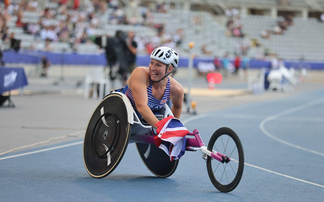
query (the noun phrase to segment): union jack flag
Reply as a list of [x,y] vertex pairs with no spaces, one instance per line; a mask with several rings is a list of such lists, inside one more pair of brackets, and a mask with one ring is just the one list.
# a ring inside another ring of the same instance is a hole
[[173,117],[174,116],[170,116],[163,119],[156,124],[158,128],[156,131],[158,135],[154,137],[155,143],[155,145],[161,149],[167,154],[170,156],[170,161],[180,159],[182,155],[183,156],[185,152],[186,142],[186,137],[185,137],[189,132],[187,128],[182,124],[180,120]]

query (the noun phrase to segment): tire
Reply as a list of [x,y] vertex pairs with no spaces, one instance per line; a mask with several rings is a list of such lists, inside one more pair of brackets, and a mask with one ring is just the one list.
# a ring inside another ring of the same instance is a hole
[[240,140],[236,133],[229,128],[223,127],[214,132],[209,142],[208,146],[208,150],[211,151],[213,150],[223,154],[231,158],[231,161],[227,162],[221,162],[216,160],[209,156],[207,158],[206,164],[209,177],[211,181],[215,188],[222,192],[229,192],[235,189],[239,183],[243,174],[244,166],[244,154],[242,145]]
[[140,143],[136,143],[136,146],[140,156],[143,162],[150,172],[156,176],[160,178],[165,178],[169,177],[174,173],[177,168],[179,161],[180,160],[173,160],[171,163],[170,158],[163,150],[162,150],[155,145],[153,144]]
[[83,147],[83,159],[85,167],[90,176],[97,178],[101,178],[110,174],[117,166],[121,160],[126,150],[128,144],[130,128],[127,117],[127,110],[121,96],[117,94],[110,94],[103,99],[94,112],[88,124],[85,135]]

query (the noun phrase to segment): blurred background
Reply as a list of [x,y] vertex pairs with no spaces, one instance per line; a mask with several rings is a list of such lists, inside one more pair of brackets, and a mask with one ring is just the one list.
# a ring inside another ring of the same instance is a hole
[[[211,72],[219,71],[226,76],[228,72],[236,74],[238,69],[278,68],[280,65],[297,70],[324,70],[324,0],[178,0],[174,1],[166,0],[52,0],[39,1],[34,0],[0,0],[0,28],[1,66],[12,67],[23,67],[28,77],[58,77],[62,78],[71,76],[84,77],[89,74],[88,67],[104,67],[105,74],[112,80],[116,78],[124,79],[125,72],[129,74],[135,66],[142,65],[146,67],[149,63],[149,55],[155,47],[164,45],[174,48],[180,55],[180,67],[188,68],[188,60],[192,54],[194,58],[193,65],[198,75],[203,76]],[[189,42],[194,42],[194,46],[190,49]],[[243,73],[239,74],[244,77]]]

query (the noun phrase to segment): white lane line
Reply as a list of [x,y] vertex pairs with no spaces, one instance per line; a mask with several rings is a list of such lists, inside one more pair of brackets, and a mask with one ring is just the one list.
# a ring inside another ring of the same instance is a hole
[[[74,143],[59,146],[45,149],[41,150],[39,150],[31,152],[24,153],[0,158],[0,161],[3,160],[18,157],[24,156],[32,154],[44,152],[57,149],[63,148],[76,145],[81,144],[84,142],[82,141]],[[183,124],[187,123],[194,120],[202,118],[209,116],[205,114],[200,114],[202,115],[194,116],[189,118],[184,121],[183,120]]]
[[284,177],[294,180],[298,181],[312,185],[317,186],[323,188],[324,188],[324,185],[319,184],[311,182],[297,178],[284,174],[280,173],[267,169],[257,166],[247,163],[245,163],[245,165],[258,169],[271,173]]
[[[319,184],[311,182],[297,178],[284,174],[267,169],[254,165],[247,163],[245,163],[245,165],[261,170],[267,172],[281,176],[287,178],[298,181],[304,183],[316,186],[323,188],[324,188],[324,185]],[[183,120],[183,124],[187,123],[194,120],[210,116],[211,115],[205,114],[200,114],[202,115],[191,117],[189,118],[184,121]],[[281,139],[277,139],[279,138],[273,137],[276,139],[280,140]],[[270,135],[272,136],[271,133]],[[287,111],[289,111],[288,109]],[[289,142],[288,144],[290,144]],[[295,144],[294,146],[296,146]]]
[[46,149],[38,150],[31,152],[24,153],[10,156],[0,158],[0,162],[2,160],[9,159],[17,157],[25,156],[27,155],[39,153],[49,151],[63,148],[73,146],[78,145],[83,143],[83,141],[78,141],[78,142],[62,145],[61,146],[51,147]]
[[[12,158],[24,156],[32,154],[44,152],[54,150],[63,148],[73,146],[78,145],[83,143],[83,141],[78,141],[78,142],[67,144],[59,146],[49,148],[41,150],[19,154],[6,157],[0,158],[0,160],[10,159]],[[304,180],[287,175],[280,173],[267,169],[257,166],[247,163],[245,163],[245,165],[261,170],[271,173],[281,176],[298,181],[316,186],[323,188],[324,188],[324,185],[322,185]]]
[[[324,122],[324,118],[305,117],[282,117],[281,120],[288,121],[295,121],[312,122]],[[239,114],[226,114],[221,117],[223,118],[229,118],[246,119],[260,119],[264,117],[262,116],[249,115]]]
[[319,155],[324,156],[324,153],[322,153],[312,150],[296,145],[285,141],[281,139],[276,137],[266,130],[264,127],[265,124],[270,121],[278,118],[291,113],[308,108],[309,107],[316,105],[324,101],[324,97],[320,99],[316,100],[290,109],[277,114],[272,116],[270,116],[265,119],[261,122],[259,126],[262,132],[269,137],[279,142],[292,147],[302,150]]
[[0,156],[4,155],[5,154],[20,150],[29,148],[41,145],[47,143],[57,140],[59,140],[71,137],[75,137],[80,134],[84,133],[84,131],[77,131],[79,132],[74,132],[67,135],[58,137],[50,138],[50,139],[35,143],[28,145],[23,146],[15,148],[5,152],[1,153],[0,152]]

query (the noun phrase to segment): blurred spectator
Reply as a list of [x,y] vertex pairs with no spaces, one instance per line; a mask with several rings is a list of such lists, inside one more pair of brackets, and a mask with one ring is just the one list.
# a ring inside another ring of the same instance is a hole
[[71,39],[70,38],[69,32],[66,30],[64,31],[62,31],[60,32],[58,38],[60,39],[58,41],[60,42],[69,43]]
[[283,32],[282,28],[278,25],[276,25],[273,29],[273,34],[278,35],[282,35],[283,33]]
[[141,25],[143,23],[144,19],[142,16],[142,14],[138,6],[139,2],[140,1],[136,1],[132,0],[128,5],[126,8],[125,13],[127,17],[129,23],[133,25]]
[[292,26],[293,24],[293,17],[291,13],[288,13],[284,15],[284,19],[288,26]]
[[45,41],[44,51],[51,52],[49,51],[53,51],[53,49],[50,44],[51,42],[51,40],[47,38]]
[[105,1],[100,1],[99,4],[100,4],[97,14],[98,15],[100,16],[105,14],[107,10],[108,6],[108,3]]
[[29,23],[27,26],[27,33],[32,35],[34,36],[38,36],[40,31],[40,25],[37,23]]
[[0,66],[4,66],[5,64],[3,60],[3,53],[1,45],[0,46]]
[[18,11],[17,16],[16,27],[23,27],[26,25],[22,22],[23,12],[22,8],[21,7]]
[[235,70],[234,71],[233,73],[236,77],[238,74],[239,69],[241,66],[241,59],[239,55],[240,54],[235,54],[234,65]]
[[145,38],[139,35],[136,35],[134,40],[137,42],[137,54],[146,54],[146,49],[145,44],[146,36]]
[[152,42],[148,41],[145,43],[145,46],[147,54],[149,54],[154,50],[154,46],[153,46]]
[[5,7],[8,8],[8,7],[11,3],[11,1],[9,0],[4,0]]
[[116,40],[116,44],[114,47],[117,58],[117,60],[119,64],[119,68],[118,72],[121,77],[122,77],[123,85],[124,87],[126,84],[128,72],[128,62],[126,52],[128,49],[126,38],[127,37],[123,31],[119,30],[117,30],[115,36]]
[[278,25],[283,31],[287,30],[288,26],[289,26],[287,21],[285,20],[281,21],[280,22],[279,20]]
[[43,56],[41,60],[42,68],[41,77],[47,77],[48,75],[48,70],[50,66],[51,63],[50,62],[47,58],[46,56]]
[[279,58],[278,61],[278,67],[280,68],[285,67],[285,63],[283,58]]
[[247,80],[247,71],[249,67],[249,62],[250,60],[247,54],[245,53],[243,53],[242,60],[242,66],[241,64],[243,71],[245,80],[246,78]]
[[262,32],[260,33],[262,38],[265,39],[270,39],[271,37],[271,31],[269,30],[262,30],[264,31],[260,31]]
[[242,37],[242,24],[241,20],[239,16],[238,16],[234,18],[234,24],[233,24],[234,26],[232,32],[235,37]]
[[78,9],[80,5],[80,1],[78,0],[73,0],[73,9],[76,10]]
[[159,13],[167,13],[168,9],[169,9],[168,4],[167,6],[165,2],[163,2],[158,4],[157,3],[156,11]]
[[124,32],[120,30],[117,30],[115,36],[113,37],[107,37],[107,44],[105,48],[106,54],[107,63],[110,69],[110,79],[114,81],[117,77],[117,73],[118,74],[120,75],[124,85],[126,84],[128,71],[128,60],[126,52],[128,51],[128,48],[126,40],[126,36]]
[[227,9],[225,10],[225,14],[228,18],[232,17],[232,13],[231,10]]
[[18,52],[20,50],[20,46],[21,40],[16,39],[15,37],[15,33],[13,31],[10,35],[9,39],[10,41],[10,48],[14,50],[16,52]]
[[305,77],[307,76],[307,71],[310,67],[310,64],[307,63],[305,59],[304,55],[301,55],[297,64],[296,65],[295,69],[296,67],[296,69],[299,73],[299,78],[301,82],[303,82]]
[[277,57],[277,55],[272,53],[271,55],[270,53],[271,61],[271,68],[274,69],[278,69],[279,67],[279,61]]
[[151,38],[150,42],[153,47],[153,49],[159,46],[161,46],[162,39],[161,38],[162,36],[164,31],[162,29],[159,33],[158,31],[158,34],[152,37]]
[[45,40],[49,39],[51,41],[57,41],[58,37],[57,39],[57,35],[55,31],[54,32],[55,27],[53,26],[49,27],[51,26],[46,26],[46,27],[42,29],[40,33],[41,39],[45,41]]
[[128,51],[125,53],[127,53],[128,65],[128,73],[131,73],[136,67],[136,63],[137,47],[137,43],[134,39],[135,37],[135,33],[133,31],[129,31],[128,34],[127,41]]
[[13,8],[11,5],[10,7],[3,9],[0,10],[1,11],[0,15],[3,19],[4,20],[4,24],[2,25],[7,26],[7,22],[11,20],[11,15],[13,15],[14,11],[13,12]]
[[140,13],[142,17],[144,22],[143,21],[143,26],[146,22],[147,18],[147,14],[149,11],[149,9],[144,5],[142,4],[144,3],[139,3],[139,7]]
[[45,45],[40,39],[36,39],[35,43],[32,44],[32,49],[38,51],[44,51],[45,49]]
[[226,36],[230,37],[231,35],[232,37],[232,31],[234,26],[234,22],[232,18],[229,18],[226,25],[227,29],[226,32]]
[[184,35],[183,37],[183,30],[184,29],[180,28],[178,29],[177,29],[175,34],[173,36],[173,40],[176,44],[177,47],[181,46],[183,39]]
[[176,43],[172,40],[172,36],[170,35],[166,35],[163,45],[164,46],[165,46],[175,49],[176,47]]
[[211,62],[199,62],[198,65],[198,74],[201,76],[205,77],[209,74],[207,73],[215,72],[215,67],[213,63]]
[[320,17],[322,23],[323,22],[324,24],[324,13],[322,13]]
[[39,5],[37,0],[32,0],[28,2],[28,11],[33,12],[37,12],[37,9]]
[[223,73],[226,78],[228,75],[229,70],[230,72],[229,68],[230,70],[229,65],[230,61],[229,60],[229,53],[228,55],[227,51],[223,57],[222,61],[223,71],[224,71]]
[[105,52],[107,63],[107,67],[109,68],[109,72],[110,80],[114,81],[115,80],[117,76],[118,66],[117,61],[117,57],[116,53],[114,49],[115,43],[116,45],[116,41],[115,37],[110,37],[109,35],[106,39],[106,43]]
[[77,42],[80,43],[85,44],[83,43],[88,43],[89,41],[88,35],[86,31],[85,32],[84,30],[82,35]]
[[257,38],[253,38],[251,41],[251,46],[254,47],[259,47],[261,45],[258,39]]
[[242,23],[239,15],[239,11],[237,9],[233,9],[231,10],[226,10],[225,12],[228,18],[227,21],[227,26],[226,35],[228,36],[241,37],[243,36],[242,29]]
[[[4,16],[3,17],[2,13],[0,13],[0,34],[3,34],[4,30],[7,26],[6,25],[6,20]],[[1,12],[3,11],[1,10],[0,10]]]
[[90,23],[93,27],[98,28],[100,26],[100,22],[95,12],[91,12],[88,16],[88,17],[90,21]]
[[51,22],[49,21],[55,17],[53,16],[51,11],[49,11],[51,10],[47,8],[44,10],[43,11],[40,18],[40,22],[41,28],[44,28],[50,26],[50,24]]
[[61,42],[70,42],[73,31],[73,26],[71,22],[71,18],[70,17],[66,17],[68,18],[64,21],[60,21],[58,28],[58,41]]
[[115,9],[119,8],[118,7],[118,2],[119,4],[118,0],[109,0],[108,4],[109,2],[109,7]]
[[0,34],[1,34],[1,37],[2,41],[7,41],[9,37],[8,28],[9,27],[3,27]]
[[213,61],[214,66],[216,71],[219,72],[220,72],[221,66],[221,64],[219,58],[216,56]]
[[[19,1],[8,2],[7,8],[2,7],[0,15],[0,34],[2,39],[9,38],[6,33],[6,24],[13,15],[16,15],[16,26],[22,27],[27,34],[33,35],[36,39],[30,48],[33,50],[51,50],[48,41],[46,47],[37,47],[48,39],[55,42],[60,42],[71,43],[72,48],[76,43],[88,43],[95,38],[95,29],[100,29],[104,28],[102,22],[112,24],[122,24],[143,25],[150,26],[156,29],[158,33],[157,37],[148,38],[143,39],[138,41],[138,51],[145,54],[150,53],[155,46],[166,45],[173,47],[180,46],[183,39],[183,30],[179,29],[174,35],[168,33],[164,33],[164,24],[154,22],[154,18],[147,7],[135,1],[131,2],[134,7],[134,18],[127,18],[123,8],[118,6],[118,0],[94,0],[85,2],[81,7],[81,1],[55,0],[50,0],[51,3],[57,3],[58,7],[54,8],[46,7],[41,11],[39,1],[35,0],[24,0]],[[22,18],[25,11],[39,13],[39,22],[35,22],[23,23]],[[158,7],[159,12],[163,13],[168,12],[169,4],[160,3]],[[42,41],[36,41],[39,37]],[[8,47],[10,47],[10,42],[7,43]],[[113,9],[108,10],[108,6]],[[102,16],[107,16],[106,20]],[[138,38],[141,39],[140,35]]]
[[205,55],[212,55],[212,52],[211,51],[207,49],[207,45],[205,44],[204,43],[201,47],[201,52]]

